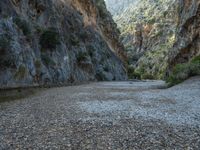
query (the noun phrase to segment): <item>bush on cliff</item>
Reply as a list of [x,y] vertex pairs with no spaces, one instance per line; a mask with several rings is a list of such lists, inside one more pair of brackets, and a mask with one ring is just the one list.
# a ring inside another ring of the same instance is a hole
[[45,31],[43,33],[40,38],[40,44],[43,49],[46,48],[51,49],[55,49],[58,44],[60,44],[60,39],[59,34],[54,28],[50,28]]
[[31,32],[30,25],[28,24],[29,23],[24,20],[18,17],[17,17],[15,18],[14,19],[15,24],[19,27],[17,28],[20,28],[22,30],[23,34],[27,36],[31,34]]
[[0,69],[13,67],[14,65],[14,63],[13,54],[10,54],[10,49],[11,37],[9,35],[5,34],[6,35],[1,35],[0,38]]
[[88,53],[84,52],[79,52],[77,56],[77,62],[80,63],[86,61],[88,58]]
[[188,63],[178,64],[173,68],[172,73],[168,78],[167,81],[168,82],[170,86],[172,86],[176,84],[180,83],[185,80],[192,76],[199,75],[200,75],[200,56],[198,56],[194,58]]

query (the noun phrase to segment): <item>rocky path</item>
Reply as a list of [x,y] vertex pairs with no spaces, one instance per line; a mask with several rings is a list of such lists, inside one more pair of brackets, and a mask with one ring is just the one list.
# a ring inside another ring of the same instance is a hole
[[15,149],[71,149],[75,150],[92,149],[90,150],[100,149],[104,150],[109,149],[115,150],[140,149],[181,149],[200,149],[200,77],[195,77],[177,86],[167,89],[162,89],[164,82],[160,81],[134,82],[107,82],[93,83],[79,86],[56,88],[48,89],[41,91],[33,96],[19,100],[0,103],[0,149],[4,150]]

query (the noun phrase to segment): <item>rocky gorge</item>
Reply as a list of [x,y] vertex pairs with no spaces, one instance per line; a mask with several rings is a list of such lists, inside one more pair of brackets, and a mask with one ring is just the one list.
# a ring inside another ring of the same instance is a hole
[[169,150],[173,149],[182,150],[200,150],[200,46],[199,36],[200,0],[63,0],[0,0],[0,150],[26,149],[85,150]]
[[[194,65],[190,63],[194,58],[199,60],[198,56],[200,55],[199,44],[199,30],[198,26],[199,18],[199,0],[132,0],[126,0],[120,3],[125,3],[118,9],[114,9],[119,11],[118,13],[114,13],[111,5],[115,5],[118,0],[105,0],[121,32],[121,39],[125,46],[129,62],[129,76],[133,78],[154,79],[165,79],[173,73],[174,67],[176,72],[182,72],[181,71],[185,73],[177,76],[181,78],[186,78],[190,75],[187,74],[199,74],[199,64],[198,62],[194,70],[198,70],[198,71],[194,73],[185,66],[190,62],[189,66]],[[177,63],[179,66],[176,67]],[[182,64],[185,63],[184,66]]]
[[[169,0],[127,0],[123,1],[115,0],[86,0],[70,0],[56,1],[52,0],[48,2],[44,0],[24,1],[26,0],[1,0],[0,5],[0,83],[2,88],[45,85],[59,85],[90,81],[117,80],[126,80],[128,71],[129,78],[148,79],[161,79],[182,81],[192,75],[200,75],[199,66],[199,31],[198,27],[199,17],[199,1]],[[193,66],[191,71],[188,66]]]

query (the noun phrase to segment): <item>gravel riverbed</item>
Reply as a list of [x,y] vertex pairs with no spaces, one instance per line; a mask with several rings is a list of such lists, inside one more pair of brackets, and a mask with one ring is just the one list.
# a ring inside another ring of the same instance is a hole
[[164,90],[165,84],[163,81],[143,81],[135,82],[131,81],[123,82],[101,82],[88,84],[84,85],[54,88],[48,89],[42,89],[33,95],[26,98],[0,103],[0,149],[4,150],[15,149],[63,149],[80,150],[87,149],[96,150],[94,149],[105,150],[109,149],[116,150],[140,150],[147,149],[151,150],[160,149],[175,149],[179,150],[200,149],[200,77],[194,77],[176,86]]

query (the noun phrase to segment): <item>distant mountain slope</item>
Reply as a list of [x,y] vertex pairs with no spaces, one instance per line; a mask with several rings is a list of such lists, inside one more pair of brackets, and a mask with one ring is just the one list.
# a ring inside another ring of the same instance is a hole
[[138,78],[159,79],[168,78],[175,83],[185,79],[192,75],[200,75],[200,45],[199,47],[200,31],[199,27],[200,19],[200,0],[154,0],[122,1],[118,2],[113,0],[107,0],[108,7],[114,16],[114,18],[121,32],[121,39],[125,46],[129,62],[129,77]]
[[162,78],[165,74],[168,64],[168,56],[169,50],[175,42],[177,28],[178,22],[178,1],[174,0],[141,0],[136,3],[134,0],[133,2],[129,1],[129,5],[123,12],[119,14],[114,16],[114,18],[118,26],[121,31],[121,38],[126,48],[127,54],[128,52],[129,62],[131,70],[135,70],[135,73],[143,78]]
[[135,5],[140,1],[138,0],[105,0],[107,6],[109,10],[113,16],[119,15],[125,11],[126,9],[130,7],[130,5]]
[[134,1],[128,0],[124,1],[110,0],[106,0],[107,7],[110,10],[114,17],[113,17],[121,32],[121,39],[125,46],[129,62],[129,77],[142,78],[161,79],[165,78],[174,72],[175,76],[179,76],[178,78],[184,79],[191,75],[196,75],[200,74],[200,64],[198,64],[200,57],[198,57],[200,54],[199,38],[200,30],[198,25],[200,22],[200,0],[138,0]]

